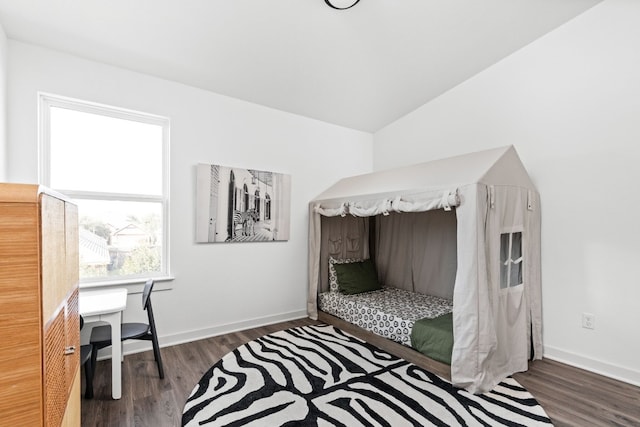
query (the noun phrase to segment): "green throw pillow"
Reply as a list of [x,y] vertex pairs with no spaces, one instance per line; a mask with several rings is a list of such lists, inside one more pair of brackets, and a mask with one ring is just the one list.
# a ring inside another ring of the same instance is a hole
[[354,294],[382,289],[378,281],[375,267],[372,260],[368,259],[361,262],[357,262],[345,264],[334,264],[336,272],[339,291],[345,294]]

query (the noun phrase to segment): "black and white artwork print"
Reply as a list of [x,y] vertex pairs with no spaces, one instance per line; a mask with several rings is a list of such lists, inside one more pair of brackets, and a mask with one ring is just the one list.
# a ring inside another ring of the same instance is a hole
[[244,242],[267,241],[289,241],[291,180],[290,175],[274,172],[223,166],[211,164],[197,164],[196,211],[196,242]]

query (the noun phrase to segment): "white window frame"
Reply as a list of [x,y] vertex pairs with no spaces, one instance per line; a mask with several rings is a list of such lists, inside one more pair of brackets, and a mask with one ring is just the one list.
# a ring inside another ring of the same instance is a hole
[[[502,287],[502,268],[499,273],[500,283],[500,289],[502,290],[515,288],[524,284],[525,271],[524,271],[526,255],[525,250],[525,235],[523,227],[511,227],[513,228],[503,229],[500,234],[500,243],[502,235],[508,235],[508,253],[509,257],[505,260],[504,266],[507,266],[506,283],[507,287]],[[513,259],[513,236],[516,232],[521,234],[520,244],[521,246],[521,255],[518,259]],[[512,284],[511,281],[511,269],[515,264],[520,264],[522,279],[522,283]],[[499,257],[500,262],[502,263],[501,257]]]
[[160,273],[156,273],[151,277],[124,277],[85,279],[80,281],[80,288],[142,283],[150,278],[159,281],[172,279],[170,267],[170,228],[169,207],[170,199],[169,195],[170,183],[170,118],[121,108],[42,92],[38,92],[38,146],[39,150],[38,169],[38,182],[45,186],[50,187],[51,169],[50,122],[50,107],[66,108],[76,111],[162,126],[162,195],[157,196],[151,195],[128,194],[81,191],[58,188],[54,189],[73,199],[89,199],[137,202],[152,202],[161,203],[163,219],[162,224],[162,235],[163,239],[161,269]]

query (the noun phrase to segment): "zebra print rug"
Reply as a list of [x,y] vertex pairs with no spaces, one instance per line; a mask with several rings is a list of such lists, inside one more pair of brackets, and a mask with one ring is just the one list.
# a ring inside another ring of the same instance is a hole
[[424,426],[431,425],[448,426],[551,425],[551,421],[536,400],[515,379],[509,378],[485,395],[474,395],[454,387],[448,382],[437,376],[329,325],[315,325],[294,328],[265,336],[241,346],[212,366],[194,388],[185,405],[182,420],[182,426],[330,426]]

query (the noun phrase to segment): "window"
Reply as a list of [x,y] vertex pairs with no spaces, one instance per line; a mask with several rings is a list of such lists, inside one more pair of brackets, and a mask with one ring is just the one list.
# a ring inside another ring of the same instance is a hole
[[517,286],[523,284],[522,273],[523,264],[522,241],[522,232],[513,232],[511,233],[505,233],[501,234],[500,258],[501,266],[500,285],[501,289]]
[[80,230],[79,230],[80,283],[133,281],[140,278],[169,276],[168,239],[168,210],[169,200],[168,187],[169,120],[165,118],[51,95],[39,94],[40,130],[40,182],[68,196],[78,205]]

